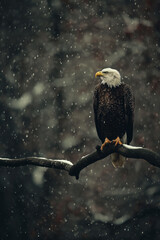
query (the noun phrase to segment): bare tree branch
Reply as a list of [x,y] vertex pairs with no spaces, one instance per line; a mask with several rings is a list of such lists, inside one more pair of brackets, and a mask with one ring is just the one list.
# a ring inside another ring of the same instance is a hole
[[16,159],[4,158],[0,158],[0,167],[15,167],[29,165],[41,166],[43,167],[54,168],[64,170],[68,172],[70,176],[75,176],[78,180],[80,172],[80,171],[89,165],[97,161],[105,158],[110,155],[110,154],[115,152],[119,153],[124,156],[130,158],[143,159],[150,163],[150,164],[160,168],[160,155],[157,153],[146,148],[138,147],[131,146],[126,144],[116,146],[112,143],[108,143],[101,152],[99,145],[95,151],[81,158],[78,162],[74,164],[71,162],[67,160],[63,160],[51,159],[40,157],[29,157]]
[[116,146],[112,143],[107,143],[109,144],[106,144],[103,150],[103,152],[101,151],[99,146],[97,147],[97,151],[93,152],[93,153],[86,156],[81,159],[75,164],[71,167],[69,174],[72,176],[76,176],[77,180],[79,178],[79,174],[82,169],[93,163],[97,161],[105,158],[110,155],[110,154],[115,152],[119,153],[124,156],[128,158],[144,159],[145,160],[150,163],[150,164],[160,168],[160,156],[159,154],[148,149],[147,148],[137,147],[125,144]]
[[69,172],[70,168],[74,164],[67,160],[60,160],[54,159],[56,160],[40,157],[26,157],[24,158],[13,159],[7,158],[0,158],[0,167],[15,167],[28,165],[32,165],[44,167],[59,169],[64,170]]

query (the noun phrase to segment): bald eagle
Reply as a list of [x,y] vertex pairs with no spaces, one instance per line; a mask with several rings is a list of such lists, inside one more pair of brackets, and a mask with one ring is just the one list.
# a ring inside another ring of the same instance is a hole
[[[130,86],[122,82],[121,83],[121,78],[120,74],[116,69],[106,68],[96,73],[94,77],[100,77],[101,83],[96,86],[94,94],[94,114],[95,122],[97,133],[102,143],[101,149],[102,151],[104,147],[107,143],[114,142],[115,145],[125,143],[129,144],[131,142],[133,135],[134,106],[134,99]],[[113,167],[122,167],[126,158],[116,153],[111,154],[112,161]]]

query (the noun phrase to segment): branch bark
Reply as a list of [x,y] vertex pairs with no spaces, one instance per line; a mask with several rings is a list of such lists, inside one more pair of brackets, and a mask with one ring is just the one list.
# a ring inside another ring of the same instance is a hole
[[16,159],[4,158],[0,158],[0,167],[15,167],[28,165],[32,165],[51,168],[59,169],[64,170],[68,172],[70,176],[75,176],[77,180],[79,177],[80,171],[89,165],[95,162],[105,158],[111,154],[112,153],[116,152],[128,158],[144,159],[152,165],[160,168],[160,155],[157,153],[146,148],[138,147],[131,146],[126,144],[116,146],[112,143],[107,143],[102,152],[99,145],[95,151],[81,158],[78,162],[74,164],[71,162],[67,160],[50,159],[41,157],[29,157]]
[[0,167],[16,167],[28,165],[32,165],[44,167],[51,168],[53,168],[68,171],[68,173],[70,169],[73,165],[74,164],[67,160],[50,159],[41,157],[26,157],[24,158],[13,159],[7,158],[0,158]]

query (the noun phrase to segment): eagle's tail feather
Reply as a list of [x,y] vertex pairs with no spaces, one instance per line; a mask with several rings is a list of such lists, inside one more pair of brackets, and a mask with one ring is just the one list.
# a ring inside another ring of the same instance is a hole
[[[111,153],[111,158],[113,166],[116,168],[124,167],[124,162],[125,164],[126,157],[123,156],[118,153],[113,153],[112,155]],[[127,143],[127,137],[126,132],[123,137],[120,139],[118,139],[119,142],[119,140],[123,143]]]
[[116,168],[124,167],[125,160],[126,158],[118,153],[113,153],[112,155],[111,153],[111,158],[113,166]]

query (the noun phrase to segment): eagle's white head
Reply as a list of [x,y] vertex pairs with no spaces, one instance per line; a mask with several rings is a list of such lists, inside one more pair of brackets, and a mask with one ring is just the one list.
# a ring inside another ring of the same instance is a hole
[[106,84],[105,83],[110,87],[113,88],[111,87],[116,87],[120,85],[121,83],[121,78],[120,74],[117,70],[110,68],[107,68],[103,69],[103,70],[96,73],[95,76],[95,77],[100,76],[101,80],[102,80],[102,84]]

